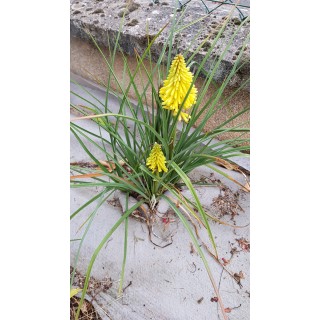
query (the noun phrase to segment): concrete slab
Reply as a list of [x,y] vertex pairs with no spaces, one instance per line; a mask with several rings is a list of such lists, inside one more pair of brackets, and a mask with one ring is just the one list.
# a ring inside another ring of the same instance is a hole
[[[99,294],[94,300],[114,319],[219,319],[219,309],[216,302],[210,301],[215,295],[207,274],[200,257],[193,252],[190,238],[182,224],[177,218],[175,222],[169,225],[170,229],[165,230],[165,225],[159,221],[156,231],[159,237],[172,234],[173,243],[164,249],[158,248],[148,240],[148,234],[146,224],[129,218],[128,249],[124,288],[132,281],[132,286],[127,288],[122,299],[117,299],[118,280],[120,275],[122,261],[124,234],[124,225],[120,226],[100,253],[93,267],[92,274],[96,279],[103,279],[110,276],[113,281],[113,287],[106,293]],[[209,264],[219,288],[225,307],[232,309],[228,319],[249,319],[249,254],[241,245],[241,239],[249,240],[249,228],[237,229],[212,223],[212,228],[220,257],[231,261],[226,267],[233,273],[242,274],[241,287],[205,252]],[[122,210],[105,202],[96,215],[81,249],[77,270],[84,274],[94,249],[98,246],[101,240],[114,224],[120,218]],[[71,194],[71,211],[75,210],[99,191],[72,189]],[[244,211],[232,221],[224,216],[225,221],[239,225],[248,225],[249,218],[248,194],[240,193],[239,204]],[[79,238],[83,235],[84,229],[77,231],[81,225],[94,209],[93,204],[71,222],[71,239]],[[198,188],[197,191],[204,206],[208,208],[217,197],[218,188]],[[71,246],[71,262],[73,266],[76,253],[78,249],[78,242],[73,242]],[[154,237],[153,241],[163,245],[168,243]],[[209,244],[203,228],[200,235]]]
[[[165,245],[172,236],[172,244],[161,249],[149,241],[147,227],[144,223],[133,218],[129,218],[128,248],[124,287],[132,283],[125,291],[121,299],[116,298],[123,256],[124,232],[124,224],[117,229],[98,256],[92,270],[92,276],[99,280],[110,276],[114,285],[105,293],[100,293],[95,296],[95,303],[100,306],[99,311],[106,310],[103,319],[130,319],[134,320],[151,319],[157,320],[214,319],[222,319],[218,305],[214,300],[215,294],[201,259],[192,247],[189,235],[180,221],[172,213],[168,213],[174,221],[166,225],[161,218],[157,219],[152,240],[159,245]],[[211,222],[212,229],[221,261],[229,262],[226,266],[230,273],[240,276],[241,286],[214,260],[202,246],[221,295],[230,320],[249,319],[250,286],[249,247],[249,227],[236,228]],[[189,178],[195,181],[202,180],[215,182],[218,186],[196,188],[202,204],[211,214],[232,225],[245,226],[249,224],[249,201],[250,195],[229,180],[207,168],[201,167],[191,173]],[[105,201],[93,217],[90,228],[85,236],[76,269],[84,275],[93,252],[105,235],[121,216],[123,209],[112,202]],[[71,239],[80,239],[86,231],[86,226],[80,228],[95,209],[96,205],[91,204],[71,221]],[[71,212],[73,212],[102,189],[96,188],[71,189]],[[71,134],[71,161],[88,161],[89,158]],[[71,265],[75,267],[75,259],[80,241],[72,241],[71,246]],[[246,179],[240,173],[219,168],[244,184]],[[98,132],[94,122],[89,120],[80,122],[85,128]],[[205,244],[209,244],[208,238],[204,229],[199,227],[199,233]],[[159,205],[160,214],[168,211],[164,202]],[[97,158],[102,159],[103,154],[91,149]],[[184,190],[185,195],[191,197],[189,191]]]
[[[160,56],[165,41],[168,37],[175,6],[173,1],[160,1],[156,4],[147,0],[133,0],[109,2],[92,0],[70,0],[70,20],[71,36],[86,40],[90,39],[85,30],[89,31],[100,45],[113,48],[120,29],[119,45],[125,54],[135,57],[134,49],[141,54],[146,48],[148,44],[147,36],[154,37],[168,22],[169,25],[157,39],[152,47],[152,55],[155,60]],[[199,46],[207,36],[209,36],[202,50],[195,55],[194,60],[198,62],[202,61],[206,53],[206,47],[210,47],[226,17],[230,11],[230,7],[225,5],[220,7],[211,14],[207,16],[199,0],[188,3],[184,12],[177,12],[178,16],[184,15],[180,26],[189,26],[180,32],[175,38],[175,51],[180,52],[187,51],[186,56],[190,56]],[[224,56],[220,66],[214,76],[214,81],[222,82],[233,66],[245,39],[249,33],[250,25],[248,21],[240,30]],[[207,72],[211,72],[215,59],[221,55],[227,42],[232,36],[241,22],[236,11],[230,21],[214,49],[204,68]],[[248,44],[240,61],[245,65],[236,75],[229,85],[233,87],[238,87],[248,80],[250,71],[250,45]],[[213,6],[209,1],[205,1],[210,8]],[[246,90],[250,90],[250,86],[246,84]],[[193,23],[202,18],[199,22]]]

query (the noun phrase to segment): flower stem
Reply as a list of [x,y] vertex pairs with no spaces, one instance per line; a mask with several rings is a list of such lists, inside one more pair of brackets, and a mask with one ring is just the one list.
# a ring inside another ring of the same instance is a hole
[[177,121],[173,130],[172,137],[172,139],[169,145],[169,159],[172,160],[173,156],[173,152],[176,138],[177,126]]
[[[156,196],[158,190],[158,186],[159,184],[157,180],[154,180],[153,183],[153,194]],[[159,172],[157,170],[156,174],[157,178],[160,178]]]

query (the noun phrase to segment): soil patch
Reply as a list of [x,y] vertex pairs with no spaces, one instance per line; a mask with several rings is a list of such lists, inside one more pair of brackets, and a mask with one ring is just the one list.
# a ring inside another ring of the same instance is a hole
[[[92,303],[95,299],[96,295],[101,292],[105,292],[112,286],[112,282],[111,278],[106,278],[101,281],[96,280],[94,277],[90,277],[88,288],[86,293],[92,298],[88,301],[89,300],[84,300],[83,304],[80,310],[79,320],[102,320]],[[70,320],[74,320],[76,315],[80,300],[80,298],[73,296],[70,300]],[[73,287],[82,288],[84,287],[85,277],[75,270],[75,273],[73,281]],[[70,278],[74,269],[70,266]]]
[[[97,312],[94,307],[88,300],[84,300],[83,304],[80,311],[79,320],[102,320],[102,319]],[[70,320],[74,320],[77,312],[78,307],[80,302],[80,298],[73,296],[70,300]]]

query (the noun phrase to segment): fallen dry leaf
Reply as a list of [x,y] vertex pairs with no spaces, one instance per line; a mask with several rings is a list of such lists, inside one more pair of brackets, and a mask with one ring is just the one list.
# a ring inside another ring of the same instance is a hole
[[109,161],[99,160],[100,163],[107,168],[108,171],[111,172],[114,170],[115,170],[116,166],[113,162]]
[[250,249],[250,245],[249,241],[243,238],[239,239],[236,239],[236,240],[241,248],[242,248],[243,251],[248,251],[249,253]]
[[70,180],[87,178],[96,177],[102,176],[104,174],[98,173],[87,173],[89,174],[85,174],[70,176]]
[[240,188],[246,192],[250,192],[250,184],[248,182],[243,186],[245,187]]
[[[88,168],[96,168],[97,170],[101,170],[101,169],[96,163],[92,163],[86,162],[80,161],[82,162],[73,162],[69,164],[73,166],[78,166]],[[115,163],[111,161],[99,160],[100,164],[101,164],[107,168],[107,169],[110,173],[114,171],[116,168],[116,167]],[[126,164],[124,160],[119,160],[119,163],[128,173],[132,173],[132,169]],[[89,176],[80,175],[76,177],[82,178],[91,177]],[[71,178],[74,179],[76,178]]]
[[227,161],[223,159],[216,157],[215,158],[214,162],[218,165],[224,167],[229,170],[233,170],[238,171],[239,169],[239,167],[238,166]]
[[70,298],[71,298],[82,290],[81,288],[72,288],[70,291]]
[[240,282],[241,279],[244,279],[244,275],[242,271],[238,272],[240,273],[234,273],[234,275],[233,275],[236,280],[236,281]]

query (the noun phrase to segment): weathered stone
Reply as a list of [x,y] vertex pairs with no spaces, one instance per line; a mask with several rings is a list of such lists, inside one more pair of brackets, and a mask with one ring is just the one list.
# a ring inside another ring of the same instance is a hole
[[[125,54],[135,56],[135,49],[141,55],[148,45],[148,37],[154,37],[161,28],[165,27],[162,33],[155,41],[152,47],[153,60],[157,60],[162,51],[164,43],[168,37],[174,14],[173,2],[166,2],[167,5],[156,5],[150,7],[150,0],[141,0],[117,2],[98,2],[94,0],[71,0],[71,36],[87,40],[91,39],[86,31],[90,32],[99,45],[114,47],[120,29],[119,45]],[[183,51],[187,57],[191,56],[199,45],[206,39],[206,45],[192,59],[197,62],[202,62],[209,48],[209,44],[214,42],[219,31],[227,17],[225,10],[215,10],[214,14],[207,15],[201,7],[187,5],[186,9],[176,13],[177,18],[183,15],[181,26],[187,26],[175,38],[174,53]],[[239,19],[235,13],[214,48],[204,67],[206,71],[211,72],[213,66],[224,50],[227,43],[232,40],[231,44],[223,58],[219,67],[215,74],[214,79],[218,83],[223,81],[233,67],[235,62],[233,58],[241,49],[242,44],[248,35],[250,27],[249,23],[245,23],[241,27],[238,25]],[[243,83],[249,78],[250,68],[249,50],[245,50],[246,67],[237,74],[237,81],[233,81],[230,85]],[[237,35],[232,39],[234,32],[239,29]],[[245,87],[249,91],[249,84]],[[86,7],[93,10],[87,11]],[[93,14],[99,12],[101,15]]]

